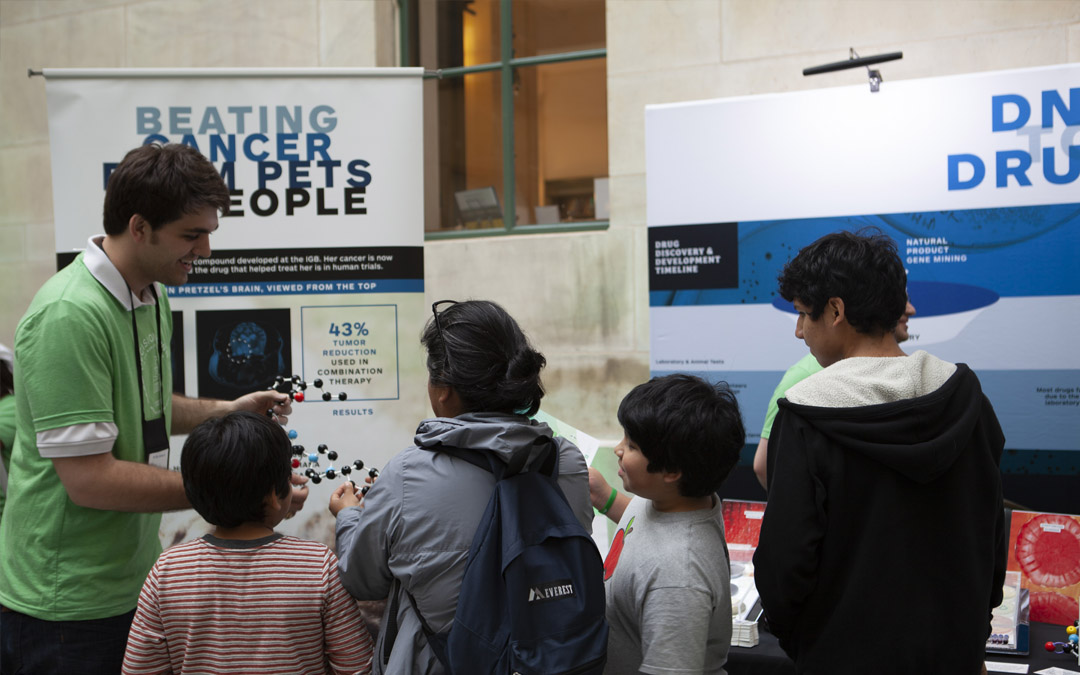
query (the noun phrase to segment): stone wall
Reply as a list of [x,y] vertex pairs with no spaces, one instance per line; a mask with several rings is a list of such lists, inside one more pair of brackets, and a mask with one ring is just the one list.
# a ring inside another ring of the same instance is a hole
[[[648,316],[646,271],[644,105],[866,83],[864,69],[803,78],[802,68],[847,58],[849,46],[864,55],[903,50],[904,60],[880,65],[886,85],[899,80],[1080,61],[1080,0],[607,0],[609,163],[611,182],[611,228],[606,232],[518,236],[431,242],[426,246],[427,300],[481,298],[499,301],[516,317],[548,358],[546,411],[598,437],[615,440],[621,435],[614,415],[623,393],[648,377]],[[0,342],[11,343],[16,323],[37,288],[54,270],[49,150],[43,79],[26,77],[27,67],[392,66],[396,64],[396,4],[391,0],[0,0]]]

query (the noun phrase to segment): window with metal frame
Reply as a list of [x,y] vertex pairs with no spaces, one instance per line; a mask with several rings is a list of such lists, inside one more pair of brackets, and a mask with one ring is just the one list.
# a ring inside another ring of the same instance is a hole
[[428,239],[543,232],[605,229],[608,225],[608,165],[605,0],[400,0],[402,64],[425,67],[425,230]]

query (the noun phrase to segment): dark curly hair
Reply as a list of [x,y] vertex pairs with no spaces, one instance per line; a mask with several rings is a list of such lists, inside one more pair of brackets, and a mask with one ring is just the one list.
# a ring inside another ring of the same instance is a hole
[[287,435],[280,425],[263,415],[242,411],[207,420],[196,427],[189,435],[183,447],[181,458],[181,470],[186,496],[194,508],[207,522],[220,527],[235,527],[245,523],[260,523],[266,518],[264,500],[271,491],[284,500],[290,489],[292,447]]
[[875,228],[864,228],[856,233],[841,231],[826,235],[803,249],[785,265],[778,278],[780,295],[789,302],[798,301],[810,309],[809,318],[816,321],[821,315],[829,299],[835,297],[842,298],[847,321],[857,332],[877,336],[893,331],[907,304],[907,278],[894,241]]
[[618,419],[627,436],[635,442],[648,460],[647,469],[651,474],[662,471],[682,473],[678,483],[679,493],[685,497],[704,497],[716,491],[735,466],[745,443],[745,431],[736,397],[725,382],[713,385],[697,377],[683,373],[654,378],[634,388],[623,399],[618,410]]
[[228,188],[213,164],[198,151],[188,146],[175,144],[149,144],[130,150],[108,178],[104,203],[103,224],[106,235],[117,235],[124,231],[133,215],[138,214],[149,223],[153,231],[209,206],[222,211],[227,210],[230,198]]
[[0,399],[14,393],[14,385],[13,372],[6,360],[0,359]]
[[421,334],[421,342],[427,350],[427,367],[430,381],[435,385],[452,387],[470,412],[498,412],[531,415],[538,411],[544,392],[539,373],[546,365],[545,356],[533,348],[515,320],[495,302],[475,300],[462,302],[444,301],[436,304],[435,313]]

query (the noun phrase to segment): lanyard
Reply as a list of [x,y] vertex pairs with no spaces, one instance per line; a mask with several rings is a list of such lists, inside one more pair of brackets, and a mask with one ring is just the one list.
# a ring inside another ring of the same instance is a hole
[[[136,320],[133,293],[128,285],[132,308],[131,310],[133,338],[139,394],[141,420],[146,423],[145,406],[145,400],[141,360],[141,350],[138,337],[138,332]],[[160,309],[155,284],[151,282],[150,289],[155,301],[155,313],[157,328],[157,351],[159,370],[159,380],[160,386],[164,386],[163,369],[163,359],[161,351],[161,330]],[[165,409],[164,404],[164,396],[159,386],[160,409],[163,418]]]

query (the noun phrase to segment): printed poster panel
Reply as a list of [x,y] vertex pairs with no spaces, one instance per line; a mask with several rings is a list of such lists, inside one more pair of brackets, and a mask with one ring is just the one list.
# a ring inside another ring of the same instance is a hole
[[[176,321],[173,360],[179,391],[189,396],[228,399],[272,386],[280,375],[298,394],[287,428],[299,453],[300,473],[311,467],[321,476],[301,514],[282,526],[287,531],[327,542],[333,541],[333,520],[325,510],[331,490],[342,481],[340,467],[360,461],[366,468],[379,467],[410,442],[418,420],[429,416],[419,335],[424,323],[421,81],[419,69],[238,70],[167,71],[47,70],[58,264],[66,264],[101,229],[100,216],[107,177],[129,149],[145,143],[180,143],[196,147],[214,163],[230,188],[232,202],[212,237],[213,255],[196,263],[186,285],[167,288]],[[201,534],[207,527],[192,510],[165,517],[162,534],[165,545]],[[173,437],[170,464],[178,469],[183,437]]]
[[1019,511],[1012,511],[1009,545],[1008,569],[1020,572],[1022,587],[1030,591],[1030,621],[1067,625],[1073,623],[1080,614],[1080,516],[1075,516]]
[[968,363],[977,373],[1003,425],[1009,449],[1080,450],[1080,352],[1071,347],[1080,325],[1080,159],[1080,65],[889,83],[874,95],[865,86],[656,106],[646,108],[647,179],[650,271],[651,369],[654,375],[680,371],[728,381],[739,395],[751,444],[758,440],[768,400],[784,372],[808,352],[794,334],[796,314],[776,293],[778,273],[799,249],[829,232],[874,226],[895,240],[908,273],[910,298],[916,309],[905,350],[924,349],[948,361]]

